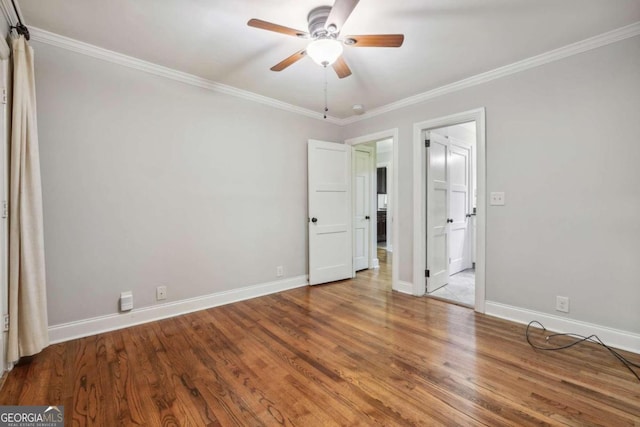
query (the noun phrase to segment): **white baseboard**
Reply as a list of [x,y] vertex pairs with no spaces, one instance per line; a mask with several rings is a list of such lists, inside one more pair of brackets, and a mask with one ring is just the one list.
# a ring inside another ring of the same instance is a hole
[[373,264],[372,268],[375,269],[379,268],[380,267],[379,260],[378,258],[373,258],[372,263]]
[[403,281],[398,281],[397,286],[397,287],[393,289],[399,292],[411,295],[413,295],[413,284],[409,282]]
[[545,328],[551,331],[562,333],[574,333],[586,336],[594,334],[598,336],[603,342],[612,347],[640,354],[640,335],[631,332],[619,330],[603,326],[549,314],[521,308],[490,301],[486,301],[485,308],[485,314],[493,316],[523,324],[527,324],[531,321],[535,320],[541,322]]
[[179,315],[266,295],[308,285],[308,276],[304,275],[282,280],[245,287],[178,301],[161,304],[142,308],[123,313],[118,313],[50,326],[49,331],[49,339],[52,344],[93,335]]

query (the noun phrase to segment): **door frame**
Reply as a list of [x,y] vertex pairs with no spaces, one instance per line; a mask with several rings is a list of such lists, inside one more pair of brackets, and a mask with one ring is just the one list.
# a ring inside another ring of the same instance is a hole
[[399,225],[397,220],[399,212],[398,209],[398,158],[398,128],[393,128],[344,140],[345,144],[353,146],[360,144],[375,142],[386,139],[391,139],[393,148],[392,160],[393,164],[393,185],[391,203],[391,215],[386,218],[392,222],[392,245],[393,249],[392,266],[392,289],[398,291],[411,294],[411,290],[406,286],[401,286],[399,279],[399,246],[398,242],[399,234]]
[[413,223],[414,236],[413,247],[413,294],[417,296],[423,296],[426,291],[425,280],[426,258],[426,149],[422,136],[425,131],[474,121],[476,125],[476,178],[477,182],[476,239],[475,312],[485,313],[485,275],[486,267],[485,263],[486,237],[486,151],[485,128],[485,108],[480,108],[420,122],[413,125],[413,160],[413,193],[414,208]]

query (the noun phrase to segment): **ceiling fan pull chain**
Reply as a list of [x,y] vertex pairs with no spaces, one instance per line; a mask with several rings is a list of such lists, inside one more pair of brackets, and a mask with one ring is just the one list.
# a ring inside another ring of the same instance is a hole
[[325,65],[324,68],[324,102],[324,119],[328,118],[327,117],[328,107],[328,90],[327,69],[327,65]]

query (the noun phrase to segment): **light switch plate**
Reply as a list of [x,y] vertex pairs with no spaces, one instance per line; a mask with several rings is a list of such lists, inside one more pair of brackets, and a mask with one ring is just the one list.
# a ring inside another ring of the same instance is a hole
[[490,195],[490,205],[495,206],[500,206],[505,205],[505,193],[503,192],[491,192]]

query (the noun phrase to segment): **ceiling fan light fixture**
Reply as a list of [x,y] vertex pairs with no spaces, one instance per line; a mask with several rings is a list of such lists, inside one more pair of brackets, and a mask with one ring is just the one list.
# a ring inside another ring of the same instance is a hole
[[308,45],[306,51],[308,55],[313,59],[313,61],[322,66],[326,67],[333,64],[343,53],[343,47],[341,42],[331,38],[322,38],[315,40]]

